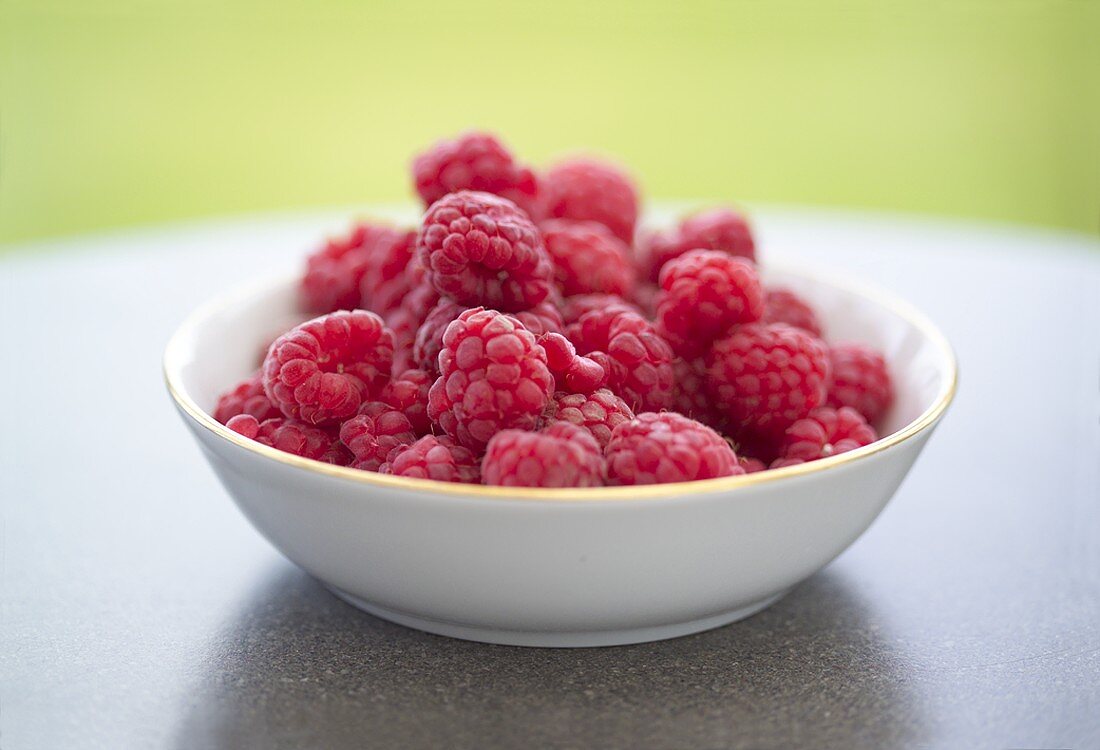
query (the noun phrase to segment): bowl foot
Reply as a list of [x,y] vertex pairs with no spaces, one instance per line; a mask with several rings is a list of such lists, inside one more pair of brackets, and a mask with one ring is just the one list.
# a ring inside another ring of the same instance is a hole
[[598,647],[634,644],[670,639],[720,627],[748,617],[768,607],[788,592],[784,591],[745,606],[715,615],[684,622],[630,629],[587,631],[535,631],[482,628],[425,618],[390,609],[371,603],[333,587],[328,587],[335,595],[355,607],[377,617],[408,627],[439,635],[466,640],[494,644],[530,647],[563,648]]

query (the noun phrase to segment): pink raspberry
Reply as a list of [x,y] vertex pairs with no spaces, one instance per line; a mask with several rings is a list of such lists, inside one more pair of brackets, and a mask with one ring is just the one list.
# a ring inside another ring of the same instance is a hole
[[537,200],[538,188],[536,177],[530,169],[517,163],[506,147],[491,134],[479,132],[467,132],[454,139],[440,141],[414,159],[412,169],[416,190],[426,207],[448,194],[464,190],[479,191],[501,196],[513,202],[528,212]]
[[307,258],[306,270],[300,285],[301,304],[306,311],[317,314],[358,308],[361,303],[360,284],[369,265],[383,263],[382,259],[401,252],[394,247],[407,242],[407,233],[387,225],[359,222],[344,236],[329,239],[324,246]]
[[367,257],[359,287],[361,307],[377,313],[385,319],[389,314],[397,310],[411,290],[413,282],[406,270],[413,257],[415,248],[416,230],[394,230],[392,242],[377,249]]
[[673,362],[674,380],[674,397],[671,407],[674,411],[713,427],[718,427],[718,420],[706,389],[706,364],[701,358],[687,360],[678,356]]
[[429,479],[438,481],[475,484],[480,483],[480,460],[474,452],[457,444],[449,437],[428,435],[407,446],[396,451],[391,460],[380,467],[380,473],[419,479]]
[[577,321],[583,315],[594,310],[604,310],[612,308],[623,309],[645,317],[637,306],[620,296],[610,294],[594,293],[567,297],[562,304],[562,314],[565,324],[571,324]]
[[335,423],[354,415],[362,401],[378,393],[389,377],[393,355],[393,337],[377,315],[364,310],[335,312],[306,322],[279,337],[271,346],[263,365],[264,388],[271,401],[288,417],[312,424]]
[[607,389],[600,389],[590,394],[556,392],[549,404],[542,420],[547,423],[555,421],[566,422],[585,428],[595,438],[602,450],[610,440],[612,432],[619,424],[634,419],[635,414],[623,400]]
[[543,218],[552,219],[556,218],[597,222],[609,228],[619,239],[628,244],[632,242],[638,214],[638,192],[631,177],[620,168],[604,162],[590,159],[576,159],[563,162],[552,168],[543,176],[541,187],[543,193],[541,203]]
[[718,251],[693,250],[671,260],[664,265],[660,274],[661,291],[658,297],[657,316],[660,331],[678,353],[687,356],[701,355],[716,338],[720,337],[737,324],[757,321],[764,310],[763,291],[753,262]]
[[870,423],[874,424],[883,416],[893,401],[893,385],[883,354],[870,347],[856,343],[840,343],[830,347],[831,377],[828,387],[827,405],[836,408],[847,406],[856,410]]
[[545,352],[530,332],[514,318],[495,311],[476,308],[464,312],[447,327],[443,339],[443,348],[439,356],[440,376],[429,391],[429,416],[461,444],[476,450],[482,449],[496,432],[507,428],[532,429],[548,403],[554,388],[554,380],[547,367]]
[[788,459],[781,465],[793,465],[789,460],[810,461],[845,452],[870,444],[878,438],[875,431],[855,409],[844,407],[837,409],[823,407],[812,410],[807,417],[795,421],[784,433],[780,446],[780,459]]
[[341,425],[339,433],[340,440],[353,455],[352,467],[368,471],[378,471],[379,467],[388,460],[397,448],[412,444],[417,438],[413,427],[405,414],[382,402],[365,402],[356,415]]
[[580,354],[588,356],[605,367],[608,372],[608,387],[636,410],[658,410],[670,407],[673,399],[673,354],[668,344],[656,331],[652,325],[638,314],[621,309],[613,308],[588,312],[567,328],[566,335]]
[[766,289],[764,311],[762,321],[766,323],[784,323],[802,329],[815,336],[820,338],[822,334],[822,329],[816,315],[810,305],[792,291],[781,288]]
[[606,384],[607,372],[601,364],[589,358],[578,355],[573,344],[561,334],[549,333],[539,337],[538,341],[546,353],[548,367],[555,380],[557,388],[572,393],[591,393]]
[[539,432],[516,430],[502,430],[489,441],[482,463],[482,479],[486,485],[529,487],[594,487],[603,485],[604,461],[599,444],[586,429],[564,422],[556,422]]
[[424,216],[417,240],[417,253],[431,283],[443,295],[463,305],[483,305],[506,311],[529,309],[544,301],[551,293],[553,269],[538,230],[528,217],[510,201],[487,193],[462,191],[444,196],[430,206]]
[[336,465],[347,465],[351,459],[351,455],[331,431],[293,419],[278,417],[259,422],[252,415],[242,414],[230,419],[227,427],[257,442],[287,453]]
[[665,263],[691,250],[698,249],[714,250],[755,261],[755,244],[749,224],[744,216],[730,208],[719,207],[699,212],[688,217],[674,227],[652,233],[644,243],[644,262],[647,276],[654,281],[658,280],[660,271]]
[[272,417],[282,415],[266,395],[263,386],[262,373],[258,370],[229,391],[225,392],[219,398],[213,413],[214,419],[223,424],[227,424],[230,419],[237,415],[246,414],[250,415],[260,422]]
[[430,433],[432,424],[427,412],[428,394],[436,376],[422,369],[407,369],[397,375],[385,385],[379,397],[382,402],[403,413],[418,436]]
[[616,426],[606,450],[608,483],[623,485],[657,484],[698,480],[737,475],[745,473],[730,445],[718,433],[702,424],[674,412],[640,414],[634,420]]
[[633,291],[635,273],[630,257],[631,249],[604,225],[594,222],[583,222],[564,220],[547,220],[539,225],[548,252],[555,269],[555,279],[563,295],[603,293],[627,296]]
[[788,427],[824,402],[829,366],[827,349],[823,343],[800,329],[782,324],[753,324],[738,326],[727,337],[716,341],[707,358],[709,392],[721,417],[728,421],[735,432],[768,438],[778,436]]

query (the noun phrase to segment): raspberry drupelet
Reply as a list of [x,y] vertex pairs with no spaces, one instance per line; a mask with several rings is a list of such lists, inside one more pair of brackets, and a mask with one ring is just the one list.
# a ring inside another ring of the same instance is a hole
[[784,323],[802,329],[819,338],[822,336],[822,328],[812,307],[804,300],[792,291],[782,288],[772,288],[765,291],[764,313],[761,321],[767,323]]
[[432,424],[427,412],[428,394],[431,386],[435,379],[435,375],[420,369],[407,369],[392,378],[383,388],[379,397],[382,402],[400,411],[406,416],[417,435],[422,436],[430,433]]
[[559,488],[564,487],[595,487],[604,485],[604,459],[599,445],[587,430],[566,422],[555,422],[541,431],[504,430],[496,434],[489,442],[482,463],[482,482],[488,485]]
[[706,366],[703,358],[686,359],[678,357],[673,361],[674,383],[674,394],[672,409],[677,412],[715,428],[719,428],[719,423],[706,388]]
[[555,268],[555,281],[564,296],[596,293],[613,294],[626,297],[632,294],[635,281],[635,271],[632,264],[630,248],[602,224],[588,221],[546,220],[539,225],[547,251]]
[[305,322],[276,339],[271,346],[263,365],[264,388],[268,396],[285,416],[312,424],[333,424],[352,416],[363,401],[378,393],[389,377],[393,358],[393,337],[377,315],[366,311],[337,312]]
[[560,333],[548,333],[539,337],[538,341],[546,353],[548,367],[555,380],[557,389],[572,393],[591,393],[605,385],[607,380],[607,372],[601,364],[590,358],[578,355],[573,344]]
[[837,343],[830,348],[831,376],[828,386],[827,405],[836,408],[847,406],[857,410],[870,424],[876,424],[893,402],[893,385],[883,355],[871,347],[857,343]]
[[505,311],[527,310],[546,300],[552,289],[553,269],[538,230],[525,213],[510,201],[488,193],[462,191],[444,196],[430,206],[424,216],[417,238],[417,255],[427,272],[428,281],[444,296],[467,306],[482,305]]
[[379,467],[388,460],[397,448],[412,444],[418,437],[408,417],[402,412],[385,403],[373,401],[362,404],[356,416],[342,423],[339,433],[340,440],[353,455],[352,467],[369,471],[378,471]]
[[362,297],[360,286],[368,267],[391,267],[387,262],[394,255],[400,256],[408,253],[409,233],[387,225],[359,221],[345,235],[329,239],[321,248],[307,258],[306,269],[299,288],[303,310],[317,314],[360,308]]
[[602,388],[590,394],[560,392],[555,393],[545,412],[543,422],[547,423],[555,421],[567,422],[584,428],[594,437],[601,448],[605,448],[611,437],[612,431],[620,424],[634,419],[635,414],[624,401],[609,390]]
[[698,480],[737,475],[745,473],[733,449],[718,433],[703,424],[673,412],[638,414],[636,418],[616,427],[605,450],[609,484],[628,485],[655,484]]
[[538,195],[537,179],[532,170],[519,164],[507,148],[492,134],[480,132],[467,132],[453,139],[441,140],[413,160],[412,171],[416,190],[426,207],[450,193],[466,190],[479,191],[498,195],[511,201],[528,213],[532,210]]
[[876,432],[856,410],[848,407],[835,408],[821,407],[811,411],[807,417],[798,420],[785,431],[780,444],[780,457],[773,465],[785,466],[800,462],[811,461],[846,452],[870,444],[878,438]]
[[638,314],[640,316],[645,317],[640,308],[620,296],[610,294],[594,293],[568,297],[563,300],[561,310],[564,322],[567,325],[575,322],[586,313],[594,310],[621,309]]
[[216,405],[213,416],[220,423],[227,424],[230,419],[238,415],[245,414],[250,415],[260,422],[273,417],[281,416],[281,412],[271,401],[264,390],[261,371],[257,371],[230,390],[220,396]]
[[717,341],[707,356],[707,388],[720,418],[729,424],[738,437],[751,436],[766,440],[779,437],[787,427],[824,403],[829,369],[828,353],[824,343],[804,331],[784,324],[765,324],[753,323],[737,327],[728,336]]
[[480,459],[474,452],[455,443],[450,437],[427,435],[408,446],[395,451],[391,460],[380,467],[380,473],[413,478],[449,482],[475,484],[480,483]]
[[497,431],[510,428],[532,429],[548,403],[554,388],[554,379],[547,366],[545,352],[532,333],[514,318],[496,311],[475,308],[464,312],[446,328],[439,357],[440,375],[429,391],[429,416],[462,445],[480,451]]
[[548,170],[542,177],[540,206],[543,219],[568,219],[576,221],[592,221],[604,225],[616,236],[628,245],[632,243],[638,214],[638,192],[633,180],[623,169],[605,162],[586,158],[563,161]]
[[227,424],[229,428],[248,438],[281,451],[331,464],[345,466],[350,462],[352,456],[332,430],[304,423],[298,420],[279,417],[272,418],[259,422],[254,416],[242,414],[231,418]]
[[667,262],[660,272],[660,292],[657,299],[657,319],[659,331],[680,355],[691,357],[704,353],[715,339],[721,337],[735,325],[759,320],[764,310],[763,290],[753,263],[742,258],[734,257],[719,251],[693,250]]
[[633,409],[653,411],[668,408],[673,402],[673,353],[667,342],[658,334],[653,325],[636,313],[618,308],[591,311],[583,315],[579,320],[567,327],[566,336],[573,343],[580,354],[587,356],[604,366],[608,373],[608,387],[627,402]]
[[751,229],[744,215],[730,208],[719,207],[696,213],[684,219],[676,226],[654,232],[644,239],[641,256],[646,276],[653,281],[658,281],[660,271],[665,263],[691,250],[700,249],[714,250],[755,261],[755,243]]

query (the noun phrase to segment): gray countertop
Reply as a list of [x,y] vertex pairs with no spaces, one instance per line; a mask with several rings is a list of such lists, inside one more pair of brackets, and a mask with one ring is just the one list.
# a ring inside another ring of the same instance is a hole
[[0,259],[0,307],[5,325],[0,374],[7,426],[0,434],[0,749],[51,748],[543,747],[778,748],[796,747],[1100,748],[1100,244],[1094,238],[1039,230],[838,213],[767,210],[759,214],[764,256],[800,259],[879,282],[922,307],[957,347],[963,376],[957,402],[894,500],[866,534],[837,560],[766,611],[735,625],[672,641],[609,649],[549,650],[489,646],[428,635],[372,618],[342,603],[267,546],[235,509],[173,412],[160,380],[160,353],[172,329],[195,305],[241,279],[293,265],[321,232],[342,225],[335,215],[262,218],[145,230],[53,243]]

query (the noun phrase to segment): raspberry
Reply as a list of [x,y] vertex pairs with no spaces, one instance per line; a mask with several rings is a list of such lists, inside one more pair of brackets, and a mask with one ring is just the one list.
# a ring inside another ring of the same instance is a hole
[[644,263],[648,277],[654,281],[658,280],[660,271],[665,263],[693,249],[716,250],[755,261],[755,244],[751,230],[744,216],[729,208],[719,207],[694,214],[681,221],[677,226],[655,232],[644,241]]
[[623,400],[607,389],[600,389],[590,394],[560,392],[555,393],[544,414],[544,422],[556,421],[568,422],[588,430],[603,449],[610,440],[612,432],[619,424],[634,419],[635,414]]
[[379,467],[379,473],[422,479],[430,479],[438,481],[476,484],[480,482],[480,463],[478,458],[472,451],[457,444],[446,436],[439,437],[428,435],[399,450],[392,456],[392,460]]
[[784,323],[802,329],[815,336],[820,338],[822,334],[822,329],[812,308],[801,298],[790,290],[779,288],[766,289],[762,321],[766,323]]
[[232,418],[227,426],[237,432],[260,443],[288,453],[336,465],[347,465],[351,459],[351,455],[335,435],[325,429],[296,420],[277,417],[258,422],[253,416],[241,414]]
[[506,311],[529,309],[546,299],[551,293],[553,269],[537,228],[514,203],[488,193],[463,191],[444,196],[427,208],[417,240],[417,254],[427,270],[427,278],[441,294],[463,305],[484,305]]
[[[442,340],[445,328],[469,307],[444,299],[439,301],[427,316],[417,332],[413,350],[413,360],[417,366],[430,372],[438,372],[437,358],[442,346]],[[510,313],[537,337],[548,332],[560,332],[564,327],[560,312],[551,303],[543,303],[530,310]]]
[[636,284],[632,300],[633,304],[637,306],[644,316],[650,319],[654,318],[656,314],[658,299],[661,291],[659,285],[646,281]]
[[227,424],[229,420],[235,416],[245,414],[249,415],[260,421],[280,415],[279,411],[266,395],[263,386],[262,373],[257,371],[229,391],[222,394],[219,398],[213,413],[214,419],[223,424]]
[[[877,436],[873,428],[869,426],[861,414],[848,406],[837,409],[822,407],[810,412],[808,416],[795,422],[785,431],[780,448],[780,459],[794,459],[802,461],[810,461],[849,451],[875,441]],[[792,465],[786,462],[781,465]]]
[[563,295],[602,293],[629,296],[634,285],[634,269],[630,259],[630,248],[604,225],[594,222],[582,222],[563,220],[549,220],[539,224],[547,251],[555,269],[555,279]]
[[658,297],[657,316],[660,331],[679,354],[691,356],[703,353],[715,339],[723,335],[736,324],[759,320],[764,308],[763,290],[752,262],[717,251],[695,250],[686,253],[666,263],[660,273],[661,292]]
[[745,473],[754,473],[765,470],[769,467],[761,460],[756,458],[745,456],[739,456],[739,462]]
[[389,377],[393,354],[393,337],[377,315],[364,310],[335,312],[306,322],[279,337],[271,346],[263,366],[264,388],[271,401],[288,417],[314,424],[338,422],[354,414],[362,401],[377,393]]
[[674,411],[713,427],[717,426],[718,422],[706,388],[706,366],[702,359],[686,359],[678,357],[673,361],[674,383],[674,395],[671,407]]
[[339,433],[340,440],[353,454],[352,467],[368,471],[378,471],[381,464],[385,463],[397,448],[412,444],[417,438],[412,425],[406,415],[383,402],[366,402],[360,408],[357,415],[342,424]]
[[439,301],[439,295],[433,287],[424,280],[419,285],[414,286],[402,302],[401,306],[387,316],[386,323],[393,330],[395,348],[394,361],[394,372],[400,372],[417,367],[413,353],[416,335],[427,316]]
[[577,355],[574,345],[562,335],[557,333],[549,333],[539,337],[538,341],[546,353],[548,367],[554,378],[557,387],[571,393],[591,393],[606,384],[607,373],[603,366],[590,358]]
[[831,365],[831,379],[828,386],[827,405],[836,408],[847,406],[856,410],[871,424],[876,423],[889,407],[893,399],[893,386],[883,355],[874,349],[858,343],[841,343],[831,346],[829,354]]
[[394,246],[407,241],[407,234],[389,226],[361,222],[356,224],[343,236],[329,239],[323,247],[307,258],[306,270],[300,285],[301,304],[306,311],[318,314],[358,308],[361,302],[360,285],[368,266],[379,262],[378,258],[385,258],[395,252]]
[[632,303],[617,295],[596,293],[572,296],[565,299],[562,304],[562,313],[565,324],[575,323],[585,313],[595,310],[604,310],[613,308],[622,309],[642,315],[642,311]]
[[530,169],[516,163],[512,155],[498,139],[489,133],[467,132],[452,140],[442,140],[414,159],[412,167],[416,190],[427,207],[447,194],[463,190],[480,191],[503,196],[528,212],[537,200],[538,188],[536,177]]
[[413,280],[405,272],[414,254],[416,234],[415,230],[394,230],[392,242],[378,247],[367,257],[359,287],[361,307],[375,312],[384,318],[399,308],[413,286]]
[[716,342],[707,357],[708,390],[720,415],[736,428],[739,435],[745,433],[766,439],[779,436],[786,428],[824,402],[829,366],[827,350],[822,342],[799,329],[782,324],[764,324],[754,323],[736,327],[730,335]]
[[575,159],[558,164],[544,175],[541,182],[542,196],[541,203],[543,218],[555,218],[597,222],[605,226],[622,241],[628,244],[632,243],[638,212],[638,194],[632,179],[620,168],[603,162],[589,159]]
[[655,484],[706,479],[736,475],[744,473],[732,448],[718,433],[702,424],[674,412],[639,414],[634,420],[616,426],[605,450],[609,483],[623,485]]
[[495,433],[508,428],[532,429],[545,408],[554,389],[554,380],[547,367],[545,353],[532,334],[514,318],[495,311],[476,308],[463,312],[445,331],[439,362],[441,374],[429,391],[429,416],[461,444],[476,450],[483,448]]
[[418,437],[431,432],[431,421],[427,414],[428,392],[435,379],[434,375],[422,369],[407,369],[393,378],[382,390],[379,398],[382,402],[403,413],[409,421]]
[[488,485],[531,487],[589,487],[602,486],[605,462],[599,445],[587,430],[566,422],[555,422],[540,432],[530,432],[519,430],[502,430],[489,441],[485,455],[482,460],[482,480]]
[[667,342],[659,336],[652,325],[638,314],[626,310],[613,308],[588,312],[567,328],[566,336],[573,342],[580,354],[589,356],[605,367],[608,372],[608,387],[636,410],[658,410],[670,407],[673,399],[673,385],[672,352]]

